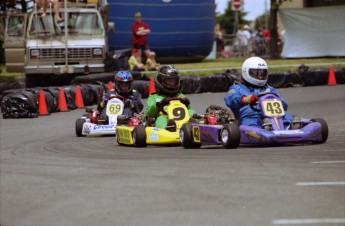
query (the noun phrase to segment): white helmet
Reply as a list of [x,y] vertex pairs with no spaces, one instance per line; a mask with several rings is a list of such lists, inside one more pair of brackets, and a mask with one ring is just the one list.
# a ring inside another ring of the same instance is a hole
[[258,57],[251,57],[244,61],[244,62],[242,66],[242,76],[244,80],[251,84],[255,86],[264,86],[266,83],[268,79],[268,70],[267,63],[262,58]]

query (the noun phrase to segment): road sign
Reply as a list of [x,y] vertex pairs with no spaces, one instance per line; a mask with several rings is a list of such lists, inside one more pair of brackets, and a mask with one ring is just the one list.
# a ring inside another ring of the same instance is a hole
[[234,11],[241,11],[243,6],[242,0],[232,0],[231,10],[232,9]]

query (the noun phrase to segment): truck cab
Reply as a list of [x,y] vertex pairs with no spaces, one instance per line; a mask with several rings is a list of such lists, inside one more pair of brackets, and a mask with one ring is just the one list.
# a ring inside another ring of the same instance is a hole
[[54,11],[51,6],[47,9],[46,16],[42,17],[42,9],[38,10],[37,6],[29,13],[12,13],[7,16],[4,47],[5,47],[6,66],[8,72],[22,72],[25,74],[26,86],[29,87],[45,84],[40,84],[41,81],[50,79],[53,77],[67,77],[71,79],[78,75],[104,72],[104,60],[108,51],[108,44],[106,30],[100,10],[95,4],[79,4],[60,5],[60,16],[65,20],[59,23],[55,21]]

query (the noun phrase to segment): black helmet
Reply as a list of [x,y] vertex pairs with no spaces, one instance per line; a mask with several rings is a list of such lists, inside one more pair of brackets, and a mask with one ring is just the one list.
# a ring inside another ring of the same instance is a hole
[[133,88],[132,85],[133,77],[131,73],[127,71],[120,71],[116,74],[115,79],[115,86],[116,92],[120,94],[121,95],[125,95],[131,92]]
[[179,91],[180,85],[180,77],[177,70],[174,66],[170,65],[165,65],[167,66],[163,66],[158,70],[155,83],[157,91],[167,95],[170,96],[176,95]]

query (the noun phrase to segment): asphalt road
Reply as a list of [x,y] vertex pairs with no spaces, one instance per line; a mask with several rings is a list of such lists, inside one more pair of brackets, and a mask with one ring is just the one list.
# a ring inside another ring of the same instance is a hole
[[[226,150],[219,146],[205,146],[200,149],[185,150],[181,147],[172,147],[150,146],[140,149],[118,146],[113,137],[80,138],[75,135],[74,121],[84,113],[82,109],[66,112],[55,113],[49,116],[41,116],[36,119],[0,119],[1,128],[0,177],[0,225],[71,225],[75,226],[102,225],[183,225],[207,226],[212,225],[253,225],[257,226],[278,225],[345,225],[345,85],[331,86],[301,87],[278,89],[289,105],[289,112],[307,118],[325,118],[329,127],[329,138],[325,144],[313,145],[292,145],[280,147],[242,147],[232,150]],[[188,95],[194,108],[202,114],[210,103],[224,106],[223,98],[226,93],[206,93],[195,95]]]

